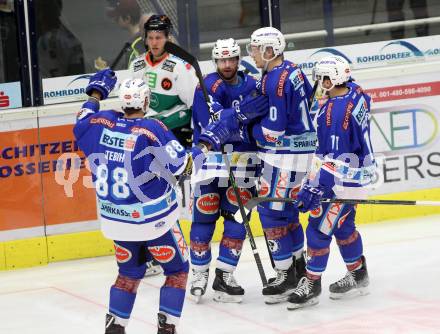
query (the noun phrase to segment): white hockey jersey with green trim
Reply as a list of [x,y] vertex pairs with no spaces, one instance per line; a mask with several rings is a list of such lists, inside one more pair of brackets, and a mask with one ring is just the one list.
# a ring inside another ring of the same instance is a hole
[[191,110],[194,94],[198,81],[193,67],[182,59],[171,54],[165,54],[161,60],[153,64],[150,57],[150,53],[147,52],[137,58],[131,63],[130,68],[133,78],[142,78],[149,86],[152,92],[149,110],[146,117],[152,117],[160,120],[171,129],[186,126],[190,127],[191,117]]

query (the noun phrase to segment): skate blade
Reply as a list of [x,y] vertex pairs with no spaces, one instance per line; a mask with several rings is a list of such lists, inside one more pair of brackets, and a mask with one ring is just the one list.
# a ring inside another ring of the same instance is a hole
[[241,295],[230,295],[223,292],[216,291],[213,298],[214,301],[222,303],[241,303],[243,299],[243,296]]
[[333,300],[349,299],[352,298],[359,296],[364,296],[369,294],[370,293],[368,287],[359,287],[361,288],[356,288],[351,290],[344,293],[334,293],[330,292],[330,294],[329,298]]
[[315,298],[312,298],[306,302],[301,304],[293,303],[288,302],[287,309],[290,310],[296,310],[302,308],[313,306],[319,303],[319,301],[318,297],[313,297]]
[[292,289],[287,291],[282,294],[278,295],[270,295],[264,296],[264,302],[269,305],[271,305],[281,303],[288,301],[289,296],[290,296],[294,289]]
[[158,275],[162,273],[163,271],[161,267],[160,266],[156,266],[153,268],[147,269],[146,273],[145,273],[144,277],[149,277]]

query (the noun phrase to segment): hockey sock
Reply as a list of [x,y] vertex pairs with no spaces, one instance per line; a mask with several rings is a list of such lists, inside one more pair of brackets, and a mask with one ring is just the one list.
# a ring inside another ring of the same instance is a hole
[[121,325],[126,326],[130,317],[133,307],[136,298],[137,288],[140,282],[140,279],[133,279],[125,276],[119,275],[114,285],[110,288],[110,293],[109,312],[119,318],[117,322]]
[[[355,268],[360,263],[357,263],[360,259],[363,252],[363,246],[361,237],[357,230],[355,230],[345,239],[337,239],[337,243],[341,254],[343,259],[347,266],[353,267],[353,263]],[[352,268],[348,270],[353,270]]]
[[191,263],[193,267],[202,270],[209,268],[212,257],[210,244],[215,227],[215,223],[203,223],[193,222],[191,227],[190,236],[190,249]]
[[321,273],[325,271],[327,264],[329,256],[330,251],[329,247],[323,248],[311,248],[310,245],[307,249],[307,261],[306,268],[308,273],[312,273],[315,275],[320,275]]
[[291,236],[293,244],[293,254],[297,260],[300,258],[302,254],[304,245],[304,234],[302,226],[299,222],[295,223],[290,223],[289,226],[289,232]]
[[288,270],[292,263],[292,255],[293,249],[291,236],[289,233],[289,226],[282,226],[269,228],[264,229],[267,237],[270,249],[276,268],[283,270]]
[[217,264],[217,268],[221,269],[228,272],[233,272],[237,265],[240,257],[243,244],[243,240],[233,239],[224,235],[220,243],[219,251],[219,255]]
[[159,311],[167,315],[168,322],[177,325],[178,319],[180,318],[183,307],[185,296],[188,273],[184,272],[179,272],[179,273],[168,276],[164,284],[160,290],[160,298]]

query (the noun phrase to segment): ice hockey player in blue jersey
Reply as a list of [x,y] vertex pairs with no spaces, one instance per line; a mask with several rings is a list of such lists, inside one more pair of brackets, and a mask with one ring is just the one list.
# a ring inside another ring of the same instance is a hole
[[[262,94],[268,96],[269,106],[265,116],[247,126],[247,131],[240,129],[241,140],[246,141],[246,135],[256,140],[259,156],[262,160],[262,170],[259,180],[259,196],[265,196],[286,198],[295,196],[315,149],[316,135],[309,113],[308,102],[312,89],[303,72],[293,63],[284,59],[285,39],[280,31],[272,27],[257,29],[251,36],[251,41],[248,47],[248,52],[255,62],[257,67],[263,69],[263,76],[257,86]],[[267,202],[257,207],[261,222],[269,243],[277,274],[263,290],[266,303],[271,304],[287,301],[289,294],[296,288],[298,280],[305,272],[305,261],[303,252],[304,234],[299,221],[299,213],[292,203],[283,203]],[[233,132],[228,125],[228,120],[221,120],[208,126],[201,138],[215,146],[215,142],[224,142]]]
[[305,212],[310,211],[309,222],[306,233],[307,237],[307,255],[306,276],[302,278],[298,285],[289,298],[288,310],[317,304],[321,289],[321,275],[326,270],[332,236],[335,236],[340,252],[348,270],[344,278],[330,285],[330,299],[340,299],[347,296],[367,294],[369,281],[361,236],[355,227],[356,206],[339,203],[320,203],[321,198],[365,198],[366,192],[365,186],[371,183],[375,170],[375,165],[370,138],[369,114],[370,110],[370,97],[357,85],[349,81],[351,73],[349,63],[343,58],[338,56],[324,57],[315,67],[313,73],[314,80],[318,80],[321,88],[327,92],[329,98],[318,112],[316,121],[317,125],[318,145],[310,173],[298,194],[296,204],[300,211]]
[[[193,274],[190,291],[197,303],[206,290],[211,259],[211,242],[216,222],[221,215],[224,219],[224,229],[222,238],[220,242],[213,286],[215,292],[214,300],[220,302],[240,302],[244,293],[244,289],[236,283],[233,273],[238,263],[246,233],[244,225],[235,221],[233,215],[238,208],[234,192],[228,178],[228,172],[225,168],[221,152],[211,152],[199,175],[193,175],[191,182],[193,191],[192,206],[192,222],[190,236],[191,261]],[[240,63],[240,47],[233,38],[216,41],[212,51],[212,59],[216,67],[216,71],[207,75],[204,80],[210,96],[213,108],[217,114],[231,112],[233,108],[239,107],[241,102],[248,96],[256,93],[256,79],[238,70]],[[255,143],[243,143],[236,140],[230,141],[233,153],[231,166],[236,178],[244,204],[255,194],[256,169],[257,164]],[[204,98],[200,85],[195,91],[193,111],[194,143],[198,143],[201,132],[208,124],[214,110],[210,110]],[[256,100],[260,103],[256,106],[267,113],[267,98],[262,97]],[[252,108],[256,101],[246,99],[247,107]]]
[[[116,75],[108,68],[93,75],[85,91],[90,97],[78,114],[74,132],[78,145],[87,157],[90,164],[97,195],[102,231],[104,236],[114,241],[115,253],[119,271],[116,281],[110,290],[109,312],[106,316],[105,334],[124,334],[135,300],[138,286],[145,273],[146,267],[146,253],[151,254],[162,266],[166,279],[160,290],[160,301],[158,317],[158,333],[163,334],[177,333],[175,329],[180,318],[184,302],[189,265],[189,252],[178,223],[180,207],[174,185],[176,176],[192,166],[190,157],[172,133],[161,121],[143,118],[149,102],[150,90],[142,79],[128,79],[122,83],[119,95],[124,113],[113,110],[99,111],[99,101],[106,99],[116,83]],[[193,147],[194,160],[204,156],[200,147]]]

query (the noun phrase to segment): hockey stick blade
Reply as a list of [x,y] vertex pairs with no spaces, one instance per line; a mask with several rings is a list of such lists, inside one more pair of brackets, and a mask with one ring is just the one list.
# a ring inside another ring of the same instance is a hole
[[[416,201],[406,200],[385,200],[351,199],[322,199],[321,202],[324,203],[340,203],[354,205],[360,204],[369,205],[385,205],[426,206],[440,206],[440,201],[422,201],[414,200]],[[256,197],[249,200],[245,205],[245,211],[247,215],[257,206],[261,203],[266,202],[278,202],[293,203],[297,200],[290,198],[284,198],[262,197]],[[237,222],[242,222],[240,212],[238,211],[233,215]]]

